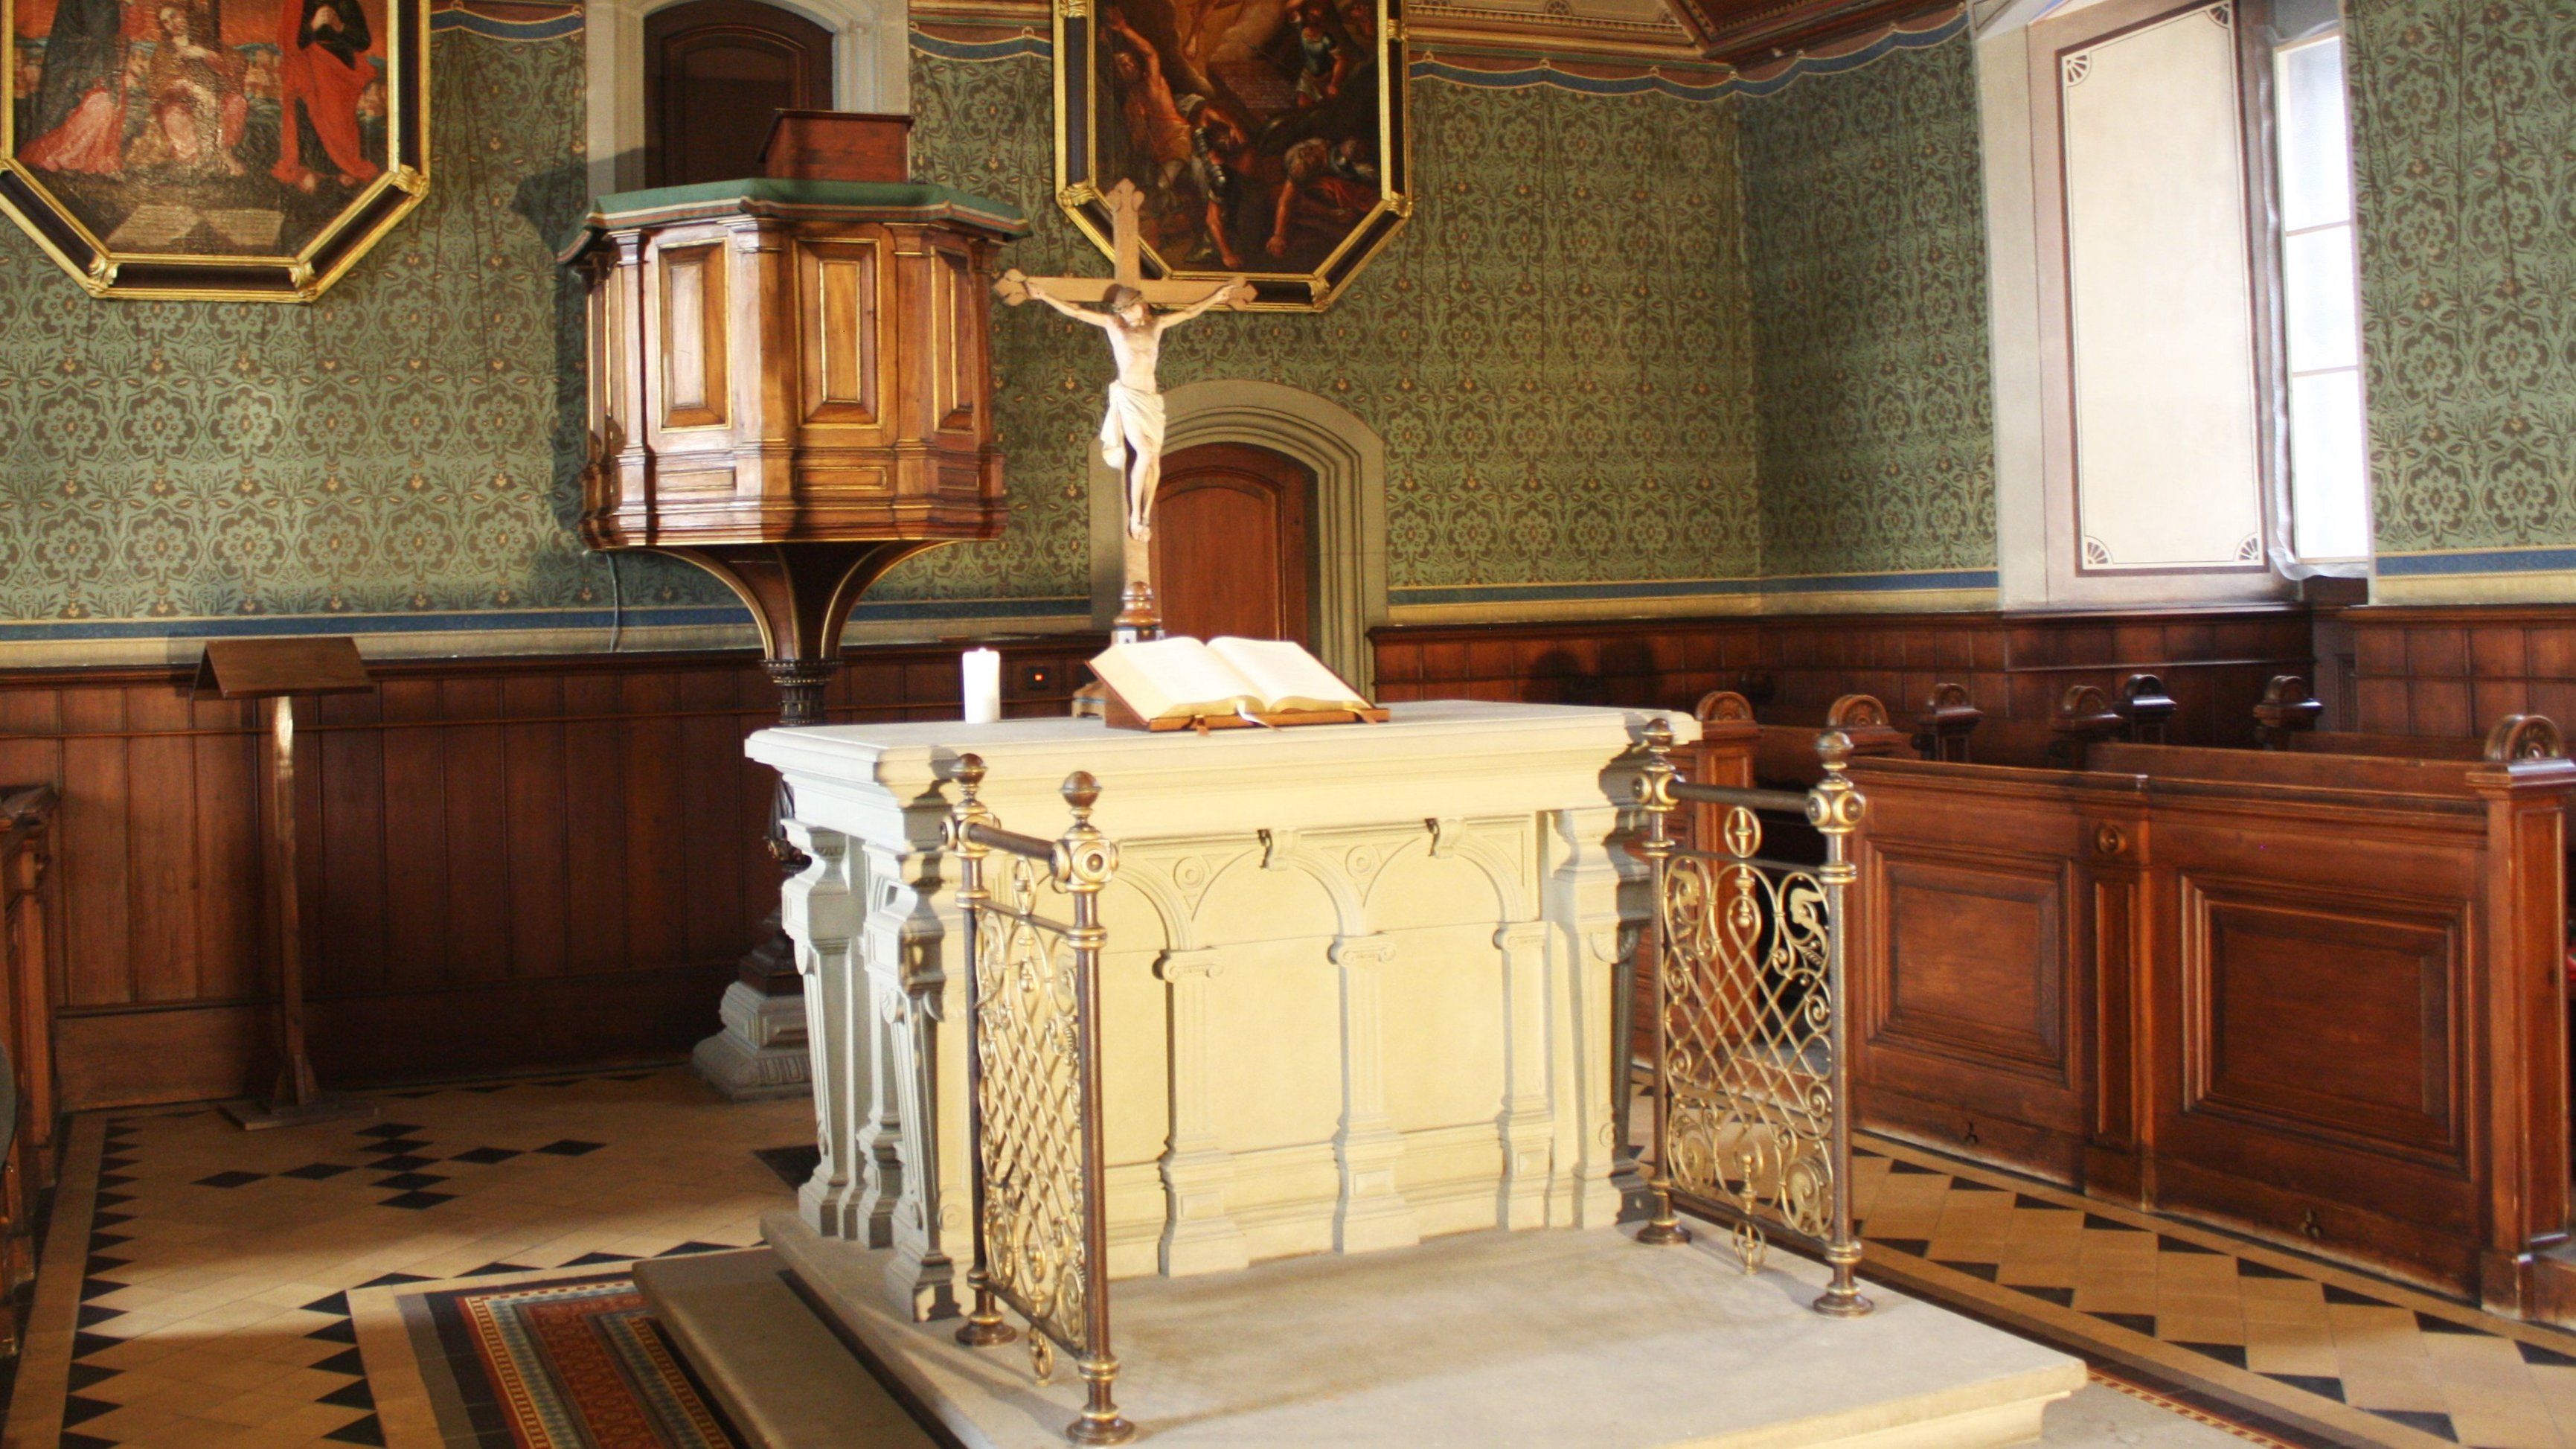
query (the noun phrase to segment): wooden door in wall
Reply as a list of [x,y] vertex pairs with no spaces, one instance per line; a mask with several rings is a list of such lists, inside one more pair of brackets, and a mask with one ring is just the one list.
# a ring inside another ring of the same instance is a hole
[[1308,524],[1316,478],[1309,468],[1279,453],[1248,445],[1225,443],[1188,447],[1167,456],[1155,504],[1153,568],[1168,633],[1206,638],[1226,635],[1290,640],[1310,646]]
[[832,34],[822,26],[780,7],[753,0],[690,0],[652,12],[645,20],[646,175],[649,186],[681,185],[758,176],[760,155],[777,109],[828,108],[832,103]]

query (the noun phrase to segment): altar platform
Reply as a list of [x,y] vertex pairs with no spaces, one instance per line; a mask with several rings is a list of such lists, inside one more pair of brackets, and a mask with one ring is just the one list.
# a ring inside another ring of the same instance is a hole
[[[1235,1273],[1132,1281],[1118,1286],[1119,1395],[1144,1444],[1272,1449],[1288,1445],[1593,1449],[1770,1449],[1775,1446],[1867,1445],[1871,1449],[1981,1449],[2037,1439],[2044,1408],[2086,1382],[2080,1361],[1874,1285],[1877,1313],[1855,1320],[1826,1320],[1806,1308],[1825,1278],[1816,1264],[1779,1254],[1756,1276],[1742,1273],[1722,1232],[1681,1248],[1641,1248],[1623,1230],[1555,1233],[1471,1232],[1385,1253],[1288,1258]],[[861,1394],[834,1394],[829,1385],[874,1389],[843,1343],[816,1327],[816,1312],[968,1449],[1059,1449],[1079,1403],[1080,1380],[1060,1361],[1050,1386],[1034,1382],[1024,1341],[977,1351],[955,1343],[955,1320],[915,1324],[881,1290],[889,1251],[821,1238],[792,1214],[767,1220],[769,1250],[639,1263],[637,1279],[664,1325],[759,1449],[846,1447]],[[863,1442],[907,1446],[910,1426],[884,1425]],[[871,1426],[893,1407],[875,1394]]]

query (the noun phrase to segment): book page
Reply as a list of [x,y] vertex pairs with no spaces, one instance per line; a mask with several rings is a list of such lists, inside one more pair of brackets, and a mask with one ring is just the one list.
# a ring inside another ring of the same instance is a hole
[[1090,661],[1096,675],[1145,721],[1206,715],[1234,715],[1241,708],[1261,709],[1262,695],[1258,688],[1198,639],[1182,636],[1153,641],[1116,645]]
[[1215,639],[1206,647],[1247,681],[1261,698],[1260,708],[1270,712],[1368,708],[1367,702],[1303,647],[1290,641],[1258,640],[1232,636]]

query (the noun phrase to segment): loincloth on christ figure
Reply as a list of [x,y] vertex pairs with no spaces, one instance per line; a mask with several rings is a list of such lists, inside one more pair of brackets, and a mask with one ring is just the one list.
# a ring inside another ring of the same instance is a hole
[[[1099,435],[1104,458],[1127,482],[1129,530],[1142,536],[1158,475],[1166,424],[1164,397],[1160,393],[1143,391],[1114,381],[1107,386],[1107,404]],[[1130,479],[1127,456],[1132,448],[1139,464]]]

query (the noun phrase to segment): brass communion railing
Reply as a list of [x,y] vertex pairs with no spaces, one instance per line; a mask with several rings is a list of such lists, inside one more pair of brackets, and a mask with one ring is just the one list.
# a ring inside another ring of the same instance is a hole
[[[1854,1280],[1862,1249],[1852,1229],[1845,966],[1853,845],[1865,804],[1845,772],[1852,741],[1838,730],[1818,738],[1825,778],[1808,793],[1714,787],[1680,781],[1670,760],[1671,730],[1659,719],[1646,731],[1647,760],[1635,788],[1648,820],[1641,851],[1651,863],[1656,909],[1652,951],[1655,1084],[1650,1188],[1656,1207],[1639,1240],[1653,1245],[1689,1242],[1675,1205],[1732,1226],[1746,1271],[1756,1270],[1773,1234],[1819,1255],[1832,1279],[1812,1307],[1829,1316],[1858,1316],[1872,1309]],[[1821,864],[1765,856],[1763,814],[1796,816],[1822,838]],[[1676,844],[1670,816],[1688,806],[1696,815],[1689,848]]]
[[[970,1127],[973,1164],[974,1259],[968,1279],[974,1303],[957,1340],[981,1348],[1017,1338],[999,1311],[1005,1304],[1028,1322],[1032,1370],[1043,1381],[1051,1376],[1055,1344],[1071,1354],[1088,1391],[1085,1406],[1064,1432],[1077,1444],[1119,1444],[1136,1435],[1111,1396],[1119,1365],[1111,1350],[1101,1101],[1099,971],[1107,933],[1100,921],[1099,895],[1117,869],[1118,851],[1090,820],[1100,787],[1088,772],[1074,772],[1061,788],[1075,818],[1063,837],[1052,841],[1003,830],[978,796],[986,765],[971,753],[957,761],[958,803],[948,827],[948,845],[959,861],[959,894],[970,973]],[[1069,902],[1069,922],[1041,913]]]

